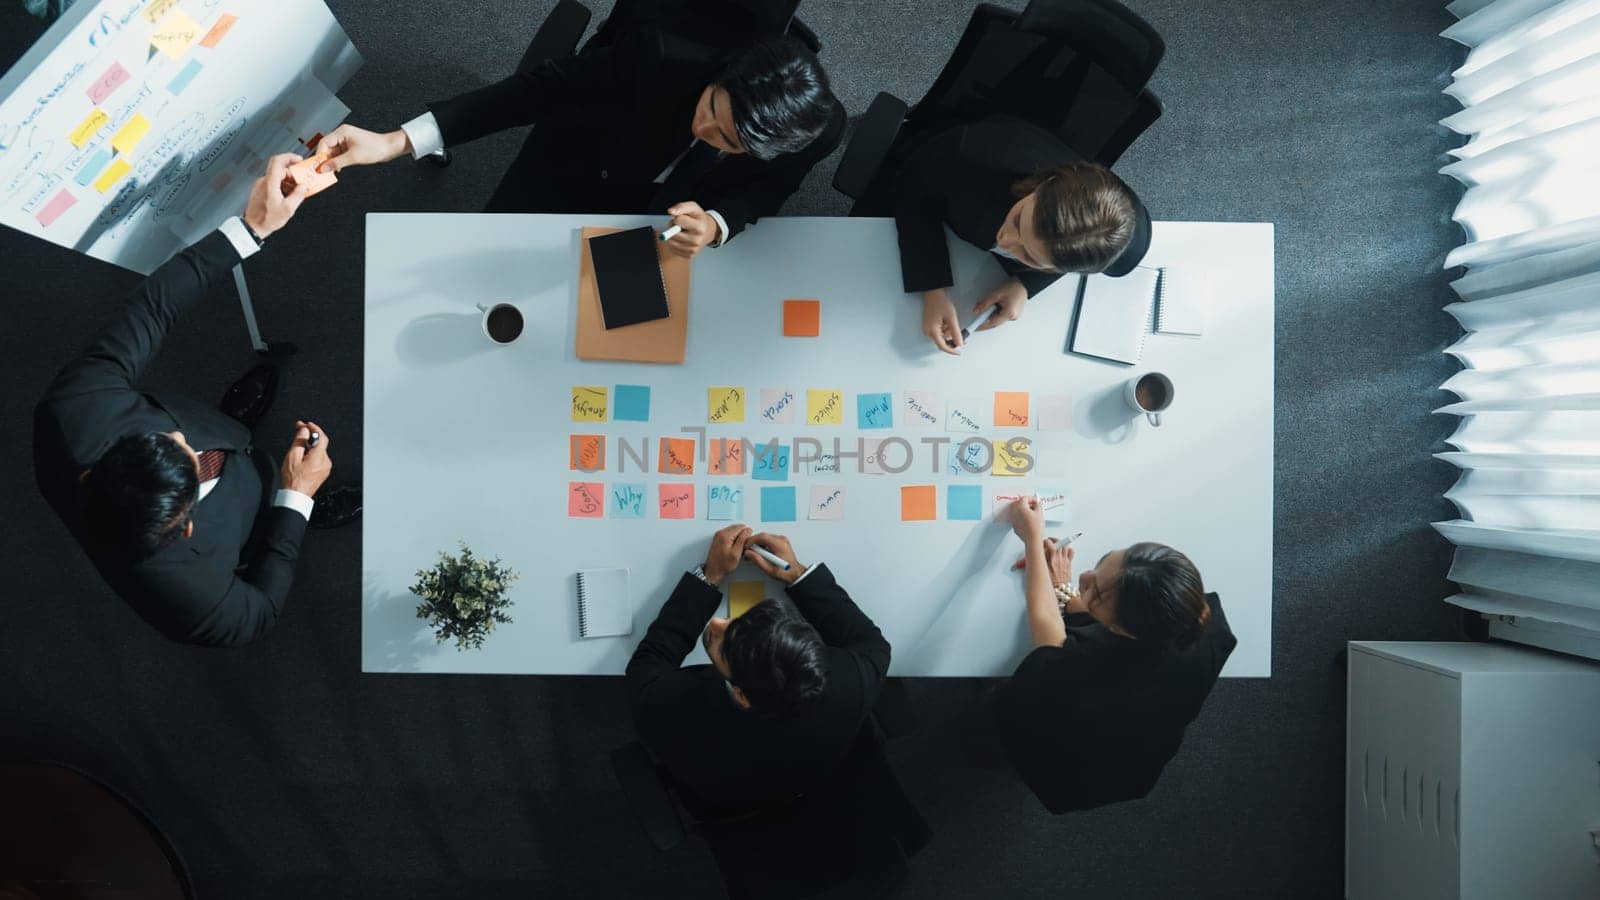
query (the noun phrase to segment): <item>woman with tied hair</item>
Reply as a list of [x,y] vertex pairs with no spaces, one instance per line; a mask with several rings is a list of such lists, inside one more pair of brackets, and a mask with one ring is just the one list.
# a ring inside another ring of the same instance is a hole
[[1073,583],[1073,548],[1044,535],[1043,512],[1036,497],[1013,502],[1008,517],[1022,543],[1026,614],[1034,648],[993,697],[995,724],[1007,757],[1025,782],[1053,814],[1146,796],[1180,745],[1187,725],[1196,717],[1236,643],[1215,593],[1206,593],[1198,570],[1185,554],[1163,544],[1143,542],[1109,552]]

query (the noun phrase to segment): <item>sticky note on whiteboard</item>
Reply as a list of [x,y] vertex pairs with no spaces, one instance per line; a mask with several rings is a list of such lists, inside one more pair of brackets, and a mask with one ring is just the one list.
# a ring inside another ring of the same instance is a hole
[[201,46],[208,48],[214,48],[226,36],[237,21],[237,17],[231,14],[223,14],[212,27],[201,41]]
[[841,391],[833,390],[814,390],[807,390],[807,422],[812,425],[838,425],[842,423],[843,411],[843,395]]
[[69,141],[76,147],[82,148],[109,121],[109,115],[100,109],[95,109],[82,120],[68,135]]
[[120,63],[114,61],[89,87],[86,92],[91,102],[97,105],[102,104],[118,87],[129,79],[129,73]]
[[76,197],[65,189],[61,189],[49,203],[35,215],[36,219],[42,227],[48,227],[76,203]]
[[167,86],[167,91],[175,96],[181,94],[199,73],[203,68],[197,60],[190,60],[180,72]]
[[136,113],[120,128],[112,138],[111,145],[116,152],[123,154],[131,153],[140,142],[150,129],[150,124],[144,115]]
[[175,9],[157,23],[156,28],[150,39],[150,45],[171,59],[181,59],[188,50],[201,36],[200,26],[189,16],[180,9]]
[[131,166],[124,159],[117,159],[112,162],[94,183],[95,190],[103,194],[110,190],[119,180],[131,170]]
[[764,581],[741,581],[729,583],[729,618],[736,618],[764,600]]

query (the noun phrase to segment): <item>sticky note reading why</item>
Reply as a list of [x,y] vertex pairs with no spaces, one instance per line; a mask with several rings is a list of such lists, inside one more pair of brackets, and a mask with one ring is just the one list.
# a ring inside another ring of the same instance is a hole
[[609,517],[616,519],[640,519],[644,517],[644,505],[646,493],[646,485],[637,483],[612,483],[609,490],[607,508]]
[[237,21],[237,17],[231,14],[223,14],[213,25],[201,41],[201,47],[214,48],[226,36]]
[[930,521],[937,519],[937,488],[932,485],[901,486],[901,521]]
[[735,485],[721,484],[713,484],[708,487],[707,520],[734,521],[743,519],[743,488]]
[[743,422],[745,418],[745,393],[742,387],[711,387],[708,392],[708,423],[713,424],[722,424]]
[[662,438],[660,444],[658,463],[658,471],[664,474],[693,474],[695,443],[692,438]]
[[741,475],[745,472],[744,461],[744,449],[741,439],[733,438],[716,438],[708,440],[707,452],[708,456],[708,473],[712,475]]
[[888,428],[892,426],[892,395],[888,393],[865,393],[857,395],[858,429]]
[[978,521],[982,519],[982,506],[983,488],[976,485],[948,485],[947,490],[947,519],[954,520]]
[[614,421],[628,421],[645,422],[649,421],[651,391],[650,387],[637,385],[617,385],[615,388],[613,417]]
[[601,435],[571,435],[569,441],[569,469],[587,472],[604,471],[604,449],[605,437]]
[[841,391],[833,390],[807,390],[807,423],[813,425],[838,425],[842,424],[843,408],[843,396]]
[[604,484],[597,482],[569,482],[568,511],[569,517],[580,518],[602,518],[604,511]]
[[839,520],[843,518],[845,495],[844,487],[840,485],[811,485],[808,520]]
[[995,441],[993,445],[994,455],[992,474],[996,476],[1019,476],[1029,474],[1034,466],[1031,454],[1031,443],[1028,439],[1014,438]]
[[136,113],[120,128],[112,138],[111,145],[118,153],[126,154],[132,152],[149,130],[151,123],[141,114]]
[[94,188],[102,194],[108,191],[125,175],[131,170],[130,164],[122,159],[116,159],[105,170],[94,183]]
[[765,585],[763,581],[742,581],[729,583],[729,618],[736,618],[765,599],[764,593]]
[[164,54],[173,59],[180,59],[201,35],[200,26],[189,16],[182,11],[176,9],[161,19],[150,39],[150,44]]
[[89,87],[86,92],[91,102],[97,106],[105,101],[118,87],[129,79],[129,73],[120,63],[114,61]]
[[770,424],[788,424],[793,422],[797,403],[795,395],[790,389],[762,389],[760,393],[760,421]]
[[321,172],[317,168],[330,158],[327,153],[318,153],[289,167],[289,174],[296,184],[306,186],[306,196],[313,196],[336,184],[338,180],[333,171]]
[[1072,399],[1070,395],[1043,395],[1036,398],[1033,411],[1037,428],[1042,431],[1069,430],[1072,426]]
[[1029,408],[1029,394],[1025,392],[996,392],[994,396],[994,425],[998,427],[1026,427],[1030,425]]
[[815,337],[820,335],[820,301],[812,299],[807,300],[791,299],[783,302],[783,332],[784,336],[807,337]]
[[940,423],[943,407],[938,393],[926,391],[909,391],[904,394],[901,406],[903,424],[912,427],[937,427]]
[[796,494],[794,486],[782,486],[780,487],[761,487],[760,492],[760,512],[762,522],[791,522],[796,520]]
[[99,109],[95,109],[69,133],[69,141],[76,147],[82,148],[109,120],[108,114]]
[[607,389],[602,386],[574,386],[571,390],[572,401],[571,416],[573,421],[607,421]]
[[753,463],[752,477],[756,480],[773,481],[787,481],[790,466],[791,452],[789,447],[774,442],[755,446],[752,451]]
[[980,432],[982,417],[978,410],[978,402],[972,398],[961,398],[950,401],[945,419],[947,431],[955,432]]
[[691,484],[659,484],[659,517],[663,519],[691,519],[695,517],[695,486]]

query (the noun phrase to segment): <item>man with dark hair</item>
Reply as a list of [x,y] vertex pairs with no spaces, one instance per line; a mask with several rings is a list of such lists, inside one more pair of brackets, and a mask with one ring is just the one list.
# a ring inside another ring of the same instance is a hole
[[[508,128],[536,125],[485,208],[493,212],[588,213],[666,213],[681,231],[668,240],[669,249],[685,257],[722,244],[760,217],[775,214],[815,165],[836,149],[847,119],[816,56],[796,39],[776,36],[788,20],[749,29],[740,40],[729,35],[729,21],[712,19],[712,4],[686,5],[706,21],[678,20],[669,32],[656,3],[632,3],[628,21],[608,24],[576,55],[538,62],[500,82],[428,106],[428,112],[383,135],[344,124],[318,146],[333,157],[323,166],[337,171],[350,166],[386,162],[408,153],[419,159]],[[702,42],[683,37],[698,28]]]
[[[715,533],[705,563],[683,576],[631,658],[626,670],[631,704],[641,739],[691,802],[702,810],[745,811],[792,798],[819,783],[842,760],[875,702],[889,666],[891,649],[879,630],[838,585],[825,565],[800,565],[787,538],[733,525]],[[712,617],[721,601],[719,585],[745,558],[785,586],[793,606],[768,598],[732,620]],[[699,637],[712,664],[679,668]],[[786,570],[758,555],[752,548],[762,547],[788,563]]]
[[344,524],[359,510],[359,492],[346,488],[314,507],[312,499],[331,471],[326,432],[312,422],[299,422],[279,474],[251,442],[250,428],[264,413],[277,382],[273,370],[257,367],[223,399],[228,414],[178,395],[147,395],[138,386],[171,326],[292,217],[307,193],[287,172],[301,158],[287,153],[270,159],[266,175],[255,183],[245,212],[155,270],[81,355],[59,372],[35,411],[34,460],[38,487],[110,586],[148,622],[174,641],[211,645],[245,644],[273,625],[283,606],[308,518],[314,526]]

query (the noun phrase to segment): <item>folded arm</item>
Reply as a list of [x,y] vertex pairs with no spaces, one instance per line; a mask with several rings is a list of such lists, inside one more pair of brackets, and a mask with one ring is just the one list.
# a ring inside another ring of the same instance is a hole
[[663,676],[679,669],[721,601],[721,591],[691,574],[685,573],[638,645],[625,670],[631,702],[638,704],[651,687]]
[[802,615],[813,625],[827,644],[850,652],[857,660],[867,681],[868,695],[875,695],[887,674],[891,657],[891,648],[881,631],[853,601],[825,565],[819,563],[806,571],[803,576],[788,588],[788,595]]

